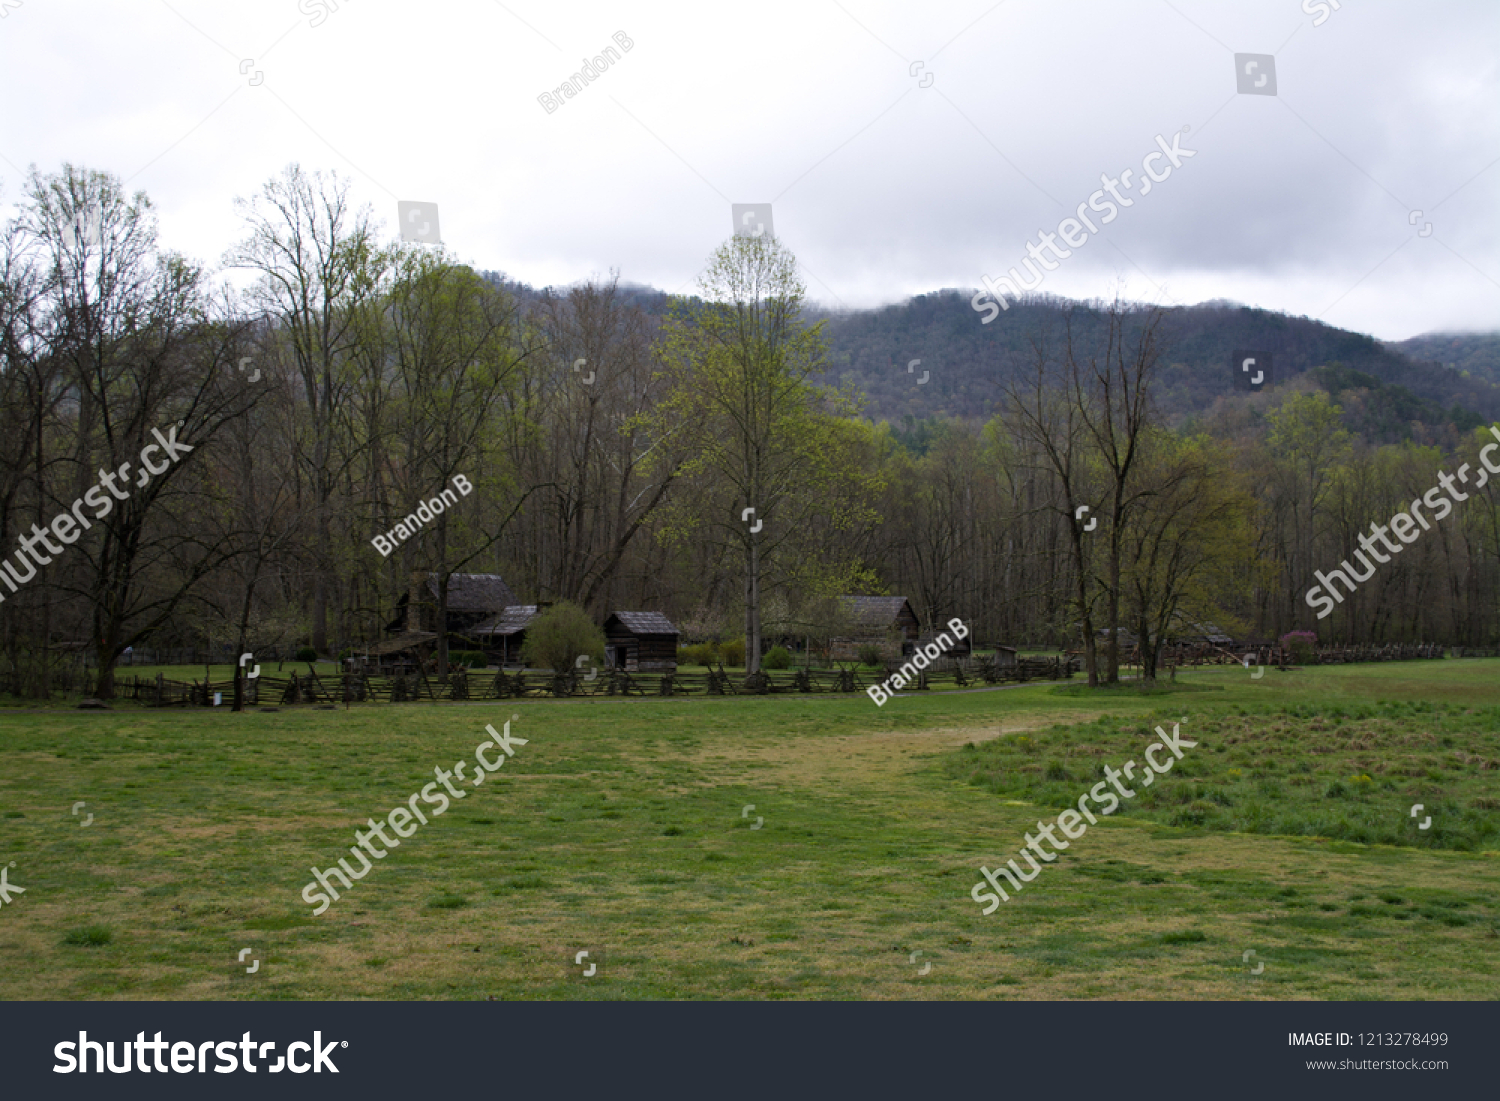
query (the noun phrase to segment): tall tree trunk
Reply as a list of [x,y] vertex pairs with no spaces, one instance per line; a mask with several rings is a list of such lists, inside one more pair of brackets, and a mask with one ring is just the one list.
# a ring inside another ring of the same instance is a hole
[[749,537],[746,586],[746,651],[745,658],[747,675],[760,672],[760,654],[761,632],[759,596],[759,550],[758,541],[752,533]]

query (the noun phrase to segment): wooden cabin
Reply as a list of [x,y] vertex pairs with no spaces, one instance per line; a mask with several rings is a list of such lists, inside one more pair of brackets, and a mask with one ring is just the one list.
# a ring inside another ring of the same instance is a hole
[[907,598],[900,596],[884,597],[847,595],[840,598],[844,613],[844,628],[847,633],[830,639],[830,656],[836,660],[856,660],[861,646],[877,645],[887,659],[896,658],[921,636],[921,625]]
[[1232,647],[1236,645],[1236,640],[1217,625],[1209,622],[1191,622],[1176,616],[1171,630],[1166,641],[1168,645],[1183,646]]
[[356,671],[374,674],[414,673],[429,666],[435,652],[437,636],[434,632],[413,631],[403,633],[387,640],[372,644],[345,664],[346,671]]
[[616,611],[610,614],[603,626],[606,639],[606,666],[628,672],[676,672],[679,631],[661,612]]
[[468,628],[465,635],[479,646],[489,658],[502,666],[518,664],[522,661],[521,652],[529,626],[550,604],[543,603],[531,605],[512,605]]
[[[454,574],[449,577],[447,593],[447,627],[450,647],[460,646],[475,625],[502,613],[520,602],[498,574]],[[414,570],[408,592],[399,600],[397,618],[387,625],[386,632],[391,634],[414,631],[437,632],[439,574]]]

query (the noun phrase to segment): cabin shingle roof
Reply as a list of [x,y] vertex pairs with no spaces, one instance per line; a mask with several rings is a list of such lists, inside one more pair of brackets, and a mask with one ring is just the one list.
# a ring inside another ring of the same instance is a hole
[[884,630],[893,625],[908,602],[906,597],[898,596],[888,597],[868,596],[845,596],[841,598],[849,610],[853,627]]
[[[489,574],[454,574],[449,578],[447,607],[450,612],[482,612],[501,613],[510,607],[519,603],[515,595],[499,575]],[[438,597],[438,574],[428,573],[425,587],[431,600],[435,605]]]
[[409,631],[387,640],[369,644],[365,649],[365,656],[378,657],[399,653],[422,646],[433,641],[438,637],[436,633],[420,631]]
[[466,634],[475,635],[488,635],[500,637],[511,636],[527,629],[540,612],[539,605],[512,605],[499,613],[479,622],[467,629]]
[[610,614],[612,619],[616,619],[632,634],[638,636],[658,636],[679,634],[678,630],[662,612],[617,611]]

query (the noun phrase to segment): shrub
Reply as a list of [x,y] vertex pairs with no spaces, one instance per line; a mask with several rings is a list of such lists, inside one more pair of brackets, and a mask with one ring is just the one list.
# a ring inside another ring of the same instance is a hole
[[457,663],[472,669],[483,669],[487,667],[488,661],[487,657],[483,651],[472,651],[464,651],[450,652],[449,658],[450,662]]
[[596,667],[604,666],[605,635],[581,607],[571,602],[564,601],[544,610],[527,629],[521,655],[524,662],[534,668],[549,668],[558,673],[570,672],[579,656],[588,655]]
[[346,647],[338,653],[338,659],[341,663],[355,654],[353,648]]
[[742,666],[745,662],[745,644],[743,639],[734,639],[721,643],[718,647],[723,663],[730,666]]
[[778,645],[773,647],[764,654],[762,661],[762,668],[782,670],[790,667],[792,663],[792,656],[786,648]]
[[1308,631],[1293,631],[1283,636],[1280,640],[1281,646],[1289,650],[1294,661],[1299,664],[1306,664],[1311,661],[1314,654],[1314,646],[1317,640],[1316,633]]
[[309,646],[300,648],[296,651],[295,660],[301,662],[315,662],[318,656],[315,648]]
[[858,647],[857,656],[860,663],[867,666],[878,667],[883,666],[883,655],[879,646],[872,644],[865,644]]
[[710,643],[704,643],[679,647],[679,665],[694,665],[709,666],[718,659],[717,651],[714,645]]

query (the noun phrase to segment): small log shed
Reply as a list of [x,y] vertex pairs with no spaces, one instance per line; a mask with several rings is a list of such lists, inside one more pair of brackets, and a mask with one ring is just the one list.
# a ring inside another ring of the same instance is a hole
[[952,645],[944,648],[935,635],[922,636],[914,640],[907,640],[902,644],[902,658],[911,657],[919,647],[935,644],[942,650],[942,657],[959,658],[966,658],[972,655],[972,644],[970,634],[959,640],[952,631],[945,628],[939,634],[946,634]]
[[847,618],[848,635],[830,639],[830,656],[837,660],[855,660],[862,646],[876,644],[888,660],[909,649],[910,645],[921,635],[921,625],[907,598],[902,596],[882,597],[848,595],[840,598]]
[[676,672],[679,631],[661,612],[616,611],[610,614],[603,627],[606,638],[606,665],[627,672]]
[[476,640],[489,658],[499,663],[503,667],[521,663],[521,649],[525,642],[526,630],[538,616],[549,604],[533,605],[511,605],[499,614],[484,620],[469,628],[466,633],[469,638]]

